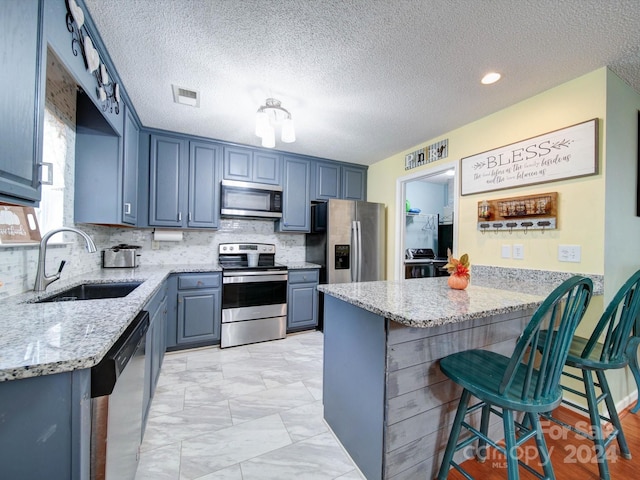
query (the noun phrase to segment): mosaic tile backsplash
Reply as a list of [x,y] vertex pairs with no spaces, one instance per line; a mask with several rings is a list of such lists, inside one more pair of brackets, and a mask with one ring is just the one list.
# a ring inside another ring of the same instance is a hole
[[[75,234],[65,234],[65,242],[62,246],[53,244],[48,247],[46,260],[47,274],[52,274],[57,270],[61,260],[66,260],[66,265],[62,273],[62,278],[73,277],[100,267],[101,261],[101,250],[123,243],[141,246],[139,264],[144,265],[198,264],[217,263],[217,248],[219,243],[236,242],[254,242],[276,244],[276,261],[282,263],[305,262],[305,236],[300,234],[274,233],[274,221],[250,220],[222,220],[219,230],[210,232],[206,231],[184,231],[182,242],[156,242],[152,245],[152,229],[137,229],[105,227],[90,225],[76,225],[76,227],[88,233],[96,244],[99,252],[89,255],[84,246],[84,241]],[[38,246],[18,246],[16,247],[1,247],[0,255],[0,298],[25,292],[33,289],[38,259]]]

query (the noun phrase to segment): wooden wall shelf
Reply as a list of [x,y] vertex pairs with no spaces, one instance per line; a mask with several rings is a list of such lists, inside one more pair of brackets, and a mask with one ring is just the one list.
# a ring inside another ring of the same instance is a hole
[[524,231],[525,233],[529,230],[548,230],[557,228],[557,192],[506,198],[495,200],[485,200],[478,202],[478,230],[482,232],[491,231],[496,233],[500,231]]

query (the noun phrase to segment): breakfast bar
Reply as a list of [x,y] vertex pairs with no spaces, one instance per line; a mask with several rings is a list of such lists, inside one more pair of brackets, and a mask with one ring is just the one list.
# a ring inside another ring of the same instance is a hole
[[317,287],[324,293],[324,362],[323,399],[325,420],[366,477],[390,479],[434,478],[440,463],[441,452],[445,447],[461,391],[439,371],[438,360],[452,353],[475,348],[489,349],[510,356],[516,340],[539,304],[567,276],[550,274],[544,282],[520,279],[516,282],[490,275],[474,277],[467,290],[453,290],[447,286],[447,278],[432,278],[325,285]]

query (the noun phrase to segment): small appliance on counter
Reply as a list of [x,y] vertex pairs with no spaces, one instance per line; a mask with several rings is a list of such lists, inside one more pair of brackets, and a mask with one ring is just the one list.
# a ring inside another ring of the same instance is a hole
[[138,261],[140,254],[136,252],[141,248],[140,246],[124,244],[120,244],[102,251],[102,268],[134,268],[139,266]]

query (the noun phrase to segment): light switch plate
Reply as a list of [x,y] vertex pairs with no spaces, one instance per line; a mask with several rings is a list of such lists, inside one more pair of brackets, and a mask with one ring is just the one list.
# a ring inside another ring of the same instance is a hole
[[501,248],[501,257],[506,259],[511,258],[512,254],[511,253],[511,245],[502,245]]
[[581,245],[558,245],[558,260],[561,262],[566,262],[581,263]]
[[512,258],[520,260],[524,259],[524,246],[521,244],[514,244],[513,247],[513,253]]

